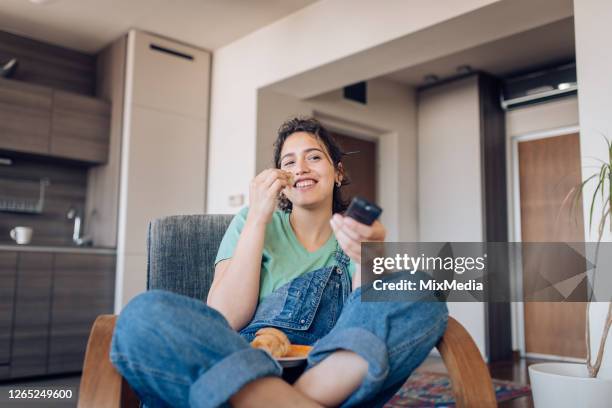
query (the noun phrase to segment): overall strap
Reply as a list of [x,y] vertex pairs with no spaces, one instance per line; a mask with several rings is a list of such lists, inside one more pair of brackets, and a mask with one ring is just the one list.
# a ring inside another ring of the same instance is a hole
[[342,249],[337,241],[337,247],[335,253],[335,258],[337,265],[340,269],[342,271],[340,279],[342,283],[342,303],[344,304],[348,298],[352,288],[349,272],[349,267],[350,259]]
[[340,243],[336,242],[336,248],[335,252],[334,257],[337,263],[341,266],[345,267],[346,270],[348,270],[348,266],[350,262],[350,259],[342,249],[339,244]]

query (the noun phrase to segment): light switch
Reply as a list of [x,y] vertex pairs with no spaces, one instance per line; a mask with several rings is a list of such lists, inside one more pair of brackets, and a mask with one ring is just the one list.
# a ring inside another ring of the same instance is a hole
[[232,207],[238,207],[243,205],[244,203],[244,194],[235,194],[229,196],[229,205]]

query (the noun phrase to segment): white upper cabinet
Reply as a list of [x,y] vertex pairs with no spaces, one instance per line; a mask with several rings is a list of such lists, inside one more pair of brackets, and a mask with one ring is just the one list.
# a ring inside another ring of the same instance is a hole
[[209,75],[211,56],[208,52],[142,32],[135,36],[134,53],[133,103],[142,106],[207,119],[209,87]]

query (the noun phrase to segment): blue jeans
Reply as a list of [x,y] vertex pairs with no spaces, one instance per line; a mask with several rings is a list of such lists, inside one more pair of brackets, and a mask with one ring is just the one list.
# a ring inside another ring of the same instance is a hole
[[438,302],[361,302],[361,287],[351,293],[347,269],[348,257],[339,253],[337,266],[322,268],[303,275],[274,292],[260,303],[251,323],[237,334],[220,313],[199,300],[165,291],[154,290],[138,295],[124,308],[117,321],[110,352],[111,361],[147,407],[215,407],[225,405],[230,397],[251,381],[268,376],[281,376],[281,366],[264,351],[252,348],[249,344],[258,328],[270,326],[281,328],[295,344],[313,344],[306,371],[339,349],[354,351],[368,362],[368,371],[360,387],[343,402],[342,406],[381,406],[401,387],[412,371],[420,365],[445,331],[448,314],[446,304]]

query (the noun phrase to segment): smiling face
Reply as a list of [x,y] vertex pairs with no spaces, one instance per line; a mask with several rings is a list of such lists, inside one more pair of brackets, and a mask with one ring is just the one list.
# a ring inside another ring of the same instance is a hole
[[326,206],[332,209],[332,204],[334,184],[342,178],[335,168],[325,146],[312,134],[305,132],[295,132],[284,141],[281,151],[280,169],[293,174],[293,186],[284,189],[285,196],[290,200],[294,207],[313,208],[319,206]]

